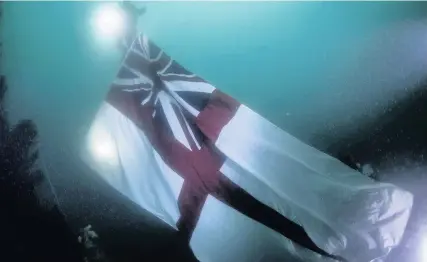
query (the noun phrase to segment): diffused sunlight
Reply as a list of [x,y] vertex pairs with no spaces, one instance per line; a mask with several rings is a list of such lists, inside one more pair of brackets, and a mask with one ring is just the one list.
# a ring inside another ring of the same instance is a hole
[[97,122],[90,131],[88,144],[91,155],[98,161],[103,164],[111,165],[115,166],[118,162],[118,157],[116,145],[114,140],[109,132],[101,125]]
[[114,3],[107,3],[105,4],[101,4],[94,12],[92,16],[91,21],[92,27],[94,31],[95,37],[103,41],[115,41],[123,34],[125,25],[124,13],[118,5]]

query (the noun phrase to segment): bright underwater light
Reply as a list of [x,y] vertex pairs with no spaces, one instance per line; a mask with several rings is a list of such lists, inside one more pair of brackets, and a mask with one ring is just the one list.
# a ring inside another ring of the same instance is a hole
[[90,153],[99,163],[115,166],[118,162],[118,154],[115,142],[110,133],[100,124],[96,123],[91,129],[89,133],[88,141],[88,145]]
[[119,38],[123,34],[125,25],[125,21],[124,14],[120,7],[116,4],[111,3],[107,3],[99,6],[95,11],[92,18],[92,25],[95,32],[96,36],[104,40],[110,40]]

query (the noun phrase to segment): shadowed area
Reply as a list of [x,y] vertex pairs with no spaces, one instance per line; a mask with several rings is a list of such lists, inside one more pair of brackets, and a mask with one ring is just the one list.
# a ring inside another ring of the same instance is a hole
[[427,200],[425,193],[425,185],[427,181],[427,126],[425,119],[427,112],[427,86],[423,81],[404,99],[385,113],[378,116],[367,128],[350,138],[340,141],[329,148],[331,154],[339,156],[352,155],[354,161],[360,163],[370,163],[375,170],[375,178],[381,181],[394,183],[408,190],[414,194],[414,207],[401,245],[394,250],[387,261],[421,261],[423,247],[425,240],[427,218],[425,216]]

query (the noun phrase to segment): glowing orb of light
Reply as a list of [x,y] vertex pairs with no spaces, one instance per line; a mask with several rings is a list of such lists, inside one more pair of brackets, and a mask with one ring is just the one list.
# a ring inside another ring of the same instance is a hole
[[115,141],[114,140],[109,132],[99,124],[95,124],[91,129],[88,138],[88,144],[89,150],[92,156],[101,164],[105,164],[114,166],[118,164],[118,154]]
[[98,38],[109,40],[116,39],[122,35],[124,31],[125,23],[125,19],[124,14],[120,7],[117,4],[110,3],[99,6],[95,11],[92,18],[92,26]]

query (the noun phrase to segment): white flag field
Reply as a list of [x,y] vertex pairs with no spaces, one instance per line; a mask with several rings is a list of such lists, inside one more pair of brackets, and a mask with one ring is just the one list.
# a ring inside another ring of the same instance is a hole
[[82,158],[113,188],[181,233],[185,236],[195,256],[202,262],[313,261],[380,261],[401,241],[412,207],[413,195],[391,184],[376,182],[332,157],[300,141],[203,79],[182,67],[142,33],[130,47],[119,71],[87,134],[87,145]]

